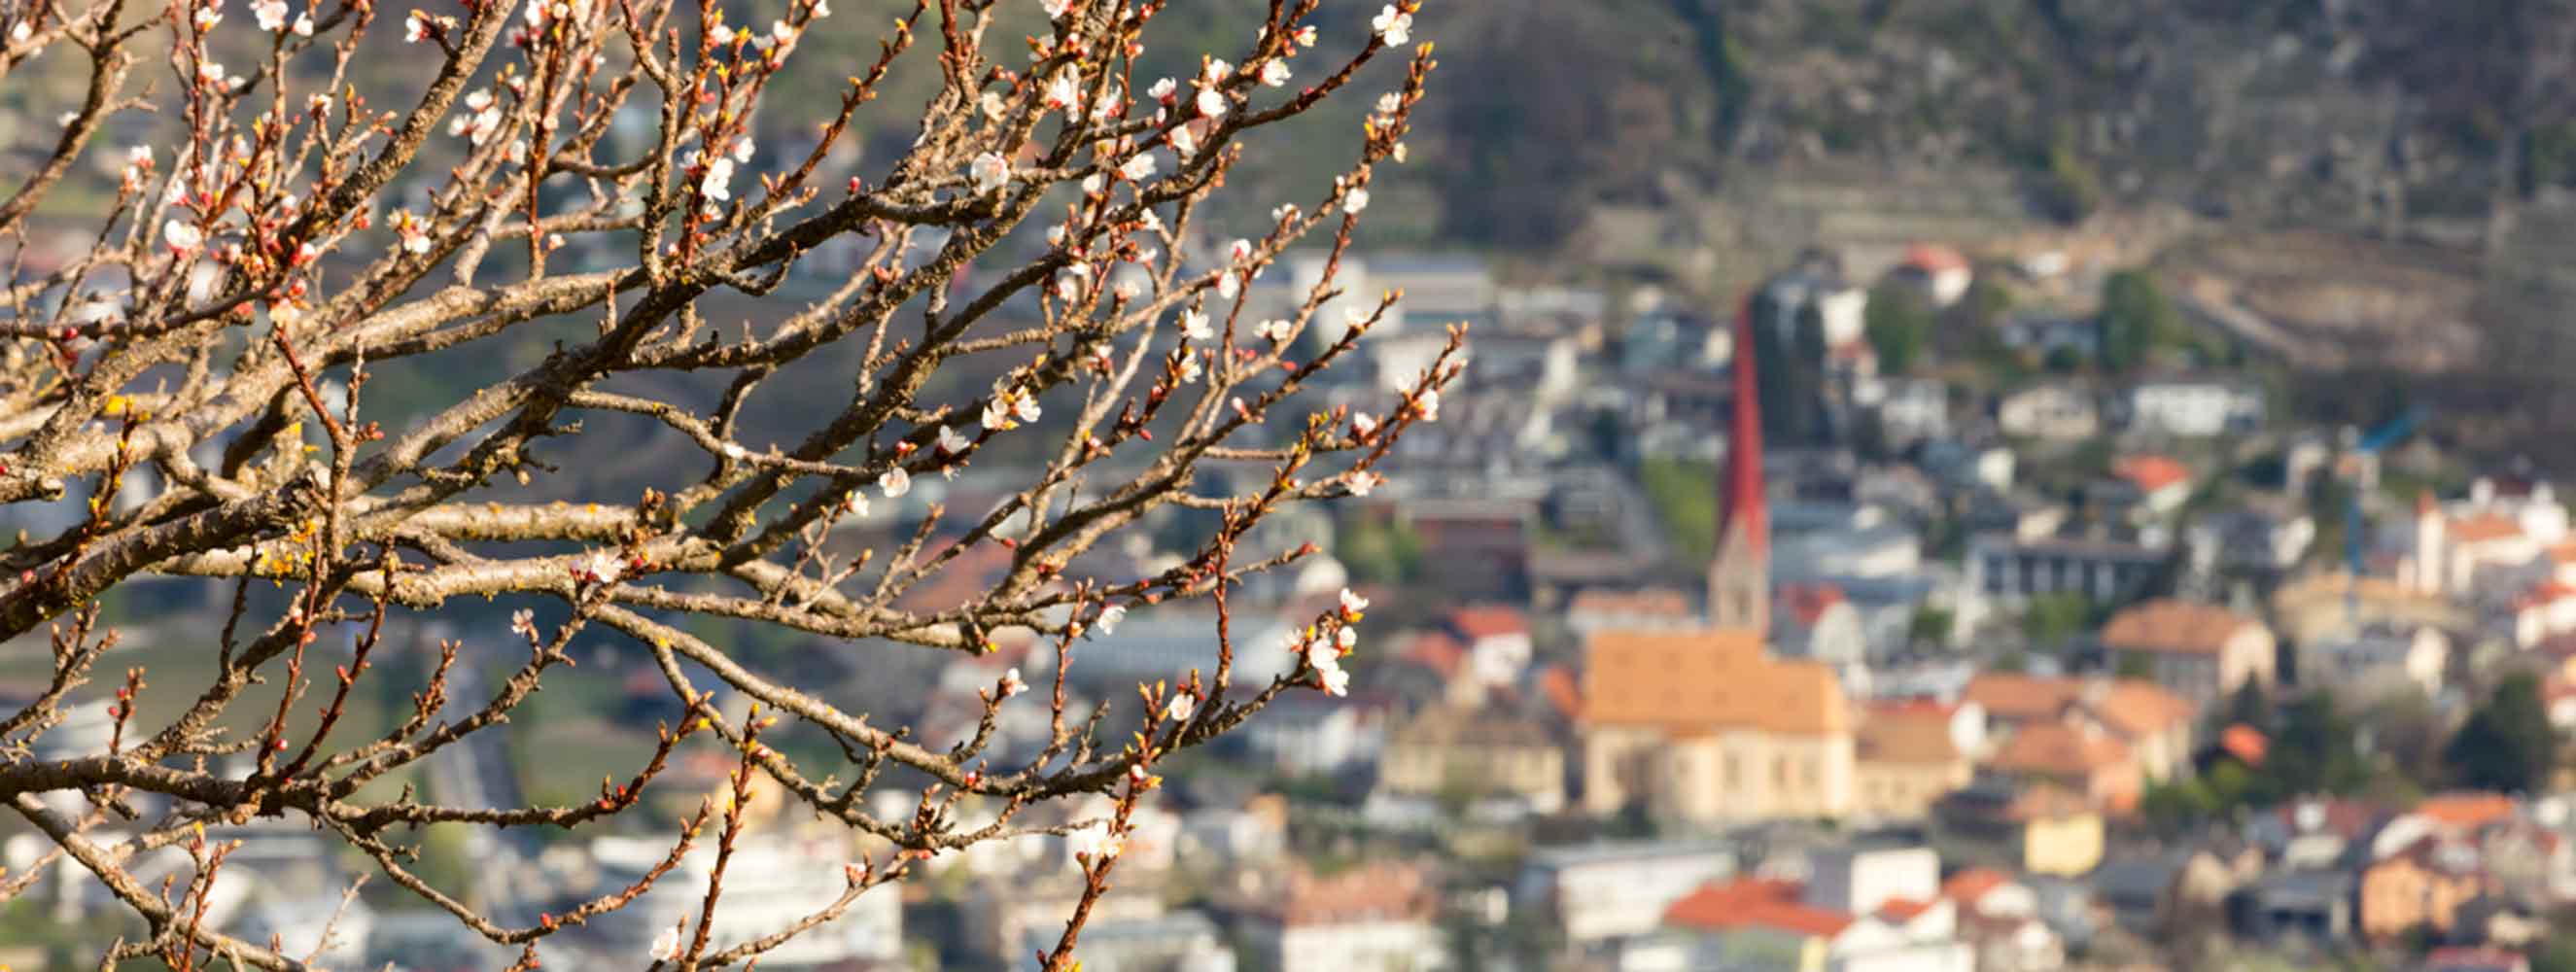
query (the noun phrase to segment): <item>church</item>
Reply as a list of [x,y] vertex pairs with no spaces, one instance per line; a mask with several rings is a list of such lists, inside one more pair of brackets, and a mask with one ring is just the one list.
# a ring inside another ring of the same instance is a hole
[[1860,718],[1829,665],[1773,656],[1766,646],[1770,608],[1768,512],[1763,478],[1760,416],[1748,316],[1739,313],[1732,366],[1735,395],[1726,463],[1719,485],[1721,512],[1715,556],[1707,569],[1706,626],[1699,630],[1595,630],[1587,641],[1580,721],[1585,809],[1607,815],[1640,801],[1655,817],[1705,823],[1870,815],[1863,797],[1869,772],[1860,752]]

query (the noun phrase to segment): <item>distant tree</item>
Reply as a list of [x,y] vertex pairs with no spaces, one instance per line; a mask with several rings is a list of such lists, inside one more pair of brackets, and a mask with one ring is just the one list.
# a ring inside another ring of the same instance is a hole
[[2278,797],[2320,792],[2347,795],[2361,792],[2371,781],[2372,772],[2359,747],[2359,732],[2351,720],[2342,714],[2330,693],[2320,690],[2303,695],[2282,710],[2262,771],[2276,783]]
[[2124,678],[2152,679],[2154,675],[2153,661],[2143,653],[2124,653],[2115,665],[2115,675]]
[[2231,694],[2227,708],[2223,711],[2219,727],[2243,724],[2269,733],[2273,715],[2271,703],[2262,686],[2249,679]]
[[1935,311],[1920,291],[1912,287],[1890,283],[1881,285],[1871,293],[1864,319],[1864,332],[1877,356],[1881,373],[1900,374],[1911,369],[1929,343],[1936,319]]
[[1420,578],[1423,567],[1423,554],[1419,537],[1406,523],[1392,519],[1356,516],[1344,518],[1336,530],[1334,554],[1355,580],[1373,583],[1400,584]]
[[2560,931],[2551,935],[2531,956],[2531,972],[2576,972],[2576,931]]
[[2104,282],[2100,315],[2102,362],[2111,371],[2126,371],[2144,364],[2157,347],[2171,340],[2175,325],[2175,311],[2151,275],[2141,270],[2125,270],[2110,275]]
[[2068,639],[2085,630],[2095,612],[2094,603],[2080,595],[2068,593],[2036,595],[2030,601],[2022,616],[2022,627],[2025,637],[2037,647],[2053,649]]
[[2455,781],[2461,786],[2512,793],[2533,793],[2545,788],[2558,763],[2560,739],[2548,719],[2541,697],[2539,679],[2528,673],[2516,673],[2501,680],[2485,701],[2477,707],[2444,750],[2445,761],[2453,768]]

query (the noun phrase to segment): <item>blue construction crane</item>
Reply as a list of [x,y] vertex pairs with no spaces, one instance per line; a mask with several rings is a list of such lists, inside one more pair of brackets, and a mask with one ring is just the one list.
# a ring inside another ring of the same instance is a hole
[[[2421,404],[2410,406],[2397,416],[2361,438],[2354,447],[2359,455],[2375,458],[2388,447],[2402,441],[2415,432],[2429,413]],[[2367,525],[2361,510],[2361,490],[2357,487],[2349,493],[2345,534],[2347,565],[2355,584],[2364,572],[2364,534]]]

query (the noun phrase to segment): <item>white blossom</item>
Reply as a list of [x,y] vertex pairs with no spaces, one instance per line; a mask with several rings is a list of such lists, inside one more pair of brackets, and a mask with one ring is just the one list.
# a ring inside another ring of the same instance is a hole
[[1111,604],[1102,607],[1093,624],[1102,634],[1111,634],[1123,620],[1127,613],[1127,608],[1121,605]]
[[32,35],[32,27],[30,21],[23,19],[13,25],[9,33],[9,38],[13,43],[27,41]]
[[952,454],[962,453],[971,446],[971,441],[949,426],[943,425],[939,427],[938,447],[941,451]]
[[1345,483],[1351,497],[1368,497],[1383,480],[1383,476],[1374,472],[1360,471],[1351,474]]
[[1013,666],[1003,676],[1000,683],[1001,697],[1008,698],[1026,692],[1030,686],[1023,679],[1019,668]]
[[1354,214],[1361,212],[1367,208],[1370,202],[1370,192],[1364,188],[1356,188],[1348,191],[1342,204],[1345,211]]
[[854,489],[843,500],[841,506],[844,513],[853,516],[865,517],[870,514],[871,504],[863,492]]
[[1079,81],[1074,69],[1066,68],[1053,75],[1045,84],[1044,95],[1046,107],[1051,110],[1071,109],[1080,103]]
[[827,0],[814,0],[811,10],[811,17],[816,20],[828,18],[832,15],[832,11]]
[[292,25],[292,32],[299,36],[310,37],[315,29],[315,23],[308,12],[297,16]]
[[1241,265],[1252,257],[1254,250],[1253,244],[1247,239],[1238,238],[1230,242],[1228,246],[1228,256],[1230,264]]
[[406,17],[404,39],[406,43],[417,43],[428,35],[429,23],[426,15],[417,10],[413,10]]
[[1223,116],[1231,106],[1222,91],[1212,88],[1201,89],[1194,102],[1200,116],[1213,119]]
[[1291,69],[1284,58],[1273,58],[1262,65],[1258,78],[1264,85],[1275,88],[1284,86],[1290,79],[1292,75]]
[[1095,824],[1070,832],[1067,836],[1068,848],[1080,858],[1094,861],[1119,856],[1121,840],[1110,833],[1107,824]]
[[197,226],[174,218],[165,222],[163,229],[165,241],[175,249],[184,251],[196,249],[203,241],[203,233]]
[[998,121],[1003,117],[1007,109],[1007,105],[1000,93],[993,91],[984,91],[979,98],[979,107],[983,114],[989,119]]
[[1059,20],[1067,13],[1071,6],[1071,0],[1041,0],[1041,6],[1043,10],[1050,18]]
[[1437,389],[1425,388],[1415,401],[1415,411],[1424,422],[1437,422],[1440,404],[1440,397]]
[[647,955],[654,962],[665,962],[673,960],[678,956],[680,944],[680,931],[677,925],[662,930],[652,941]]
[[1351,619],[1357,619],[1371,603],[1368,599],[1355,593],[1346,587],[1339,591],[1339,605],[1344,617]]
[[1350,678],[1347,670],[1337,667],[1322,671],[1322,687],[1327,694],[1334,697],[1344,697],[1348,695]]
[[911,479],[907,471],[902,466],[893,466],[878,477],[878,484],[884,496],[889,499],[899,498],[908,493],[911,487]]
[[1212,339],[1214,335],[1209,316],[1196,307],[1185,311],[1180,324],[1180,332],[1183,337],[1190,340],[1203,341]]
[[1401,12],[1397,6],[1389,4],[1371,22],[1372,31],[1389,46],[1398,46],[1408,43],[1413,18],[1411,14]]
[[1202,373],[1197,354],[1185,352],[1181,357],[1178,370],[1178,378],[1181,383],[1188,384],[1196,382]]
[[1391,115],[1395,113],[1400,109],[1402,102],[1400,93],[1389,92],[1380,95],[1375,103],[1375,111],[1380,114]]
[[975,157],[970,167],[970,175],[978,193],[990,193],[1002,187],[1008,181],[1010,172],[1008,162],[996,153],[984,152]]
[[624,574],[625,563],[615,552],[606,550],[595,550],[584,556],[574,567],[574,573],[577,578],[585,581],[602,584],[614,583]]
[[1292,322],[1284,319],[1270,319],[1262,322],[1256,327],[1256,334],[1275,343],[1283,343],[1290,338],[1293,328]]
[[1220,84],[1233,74],[1233,66],[1223,59],[1209,58],[1204,64],[1200,83],[1211,87]]
[[1152,177],[1157,170],[1157,162],[1152,155],[1140,152],[1127,160],[1120,167],[1120,174],[1131,181],[1142,182]]
[[1317,42],[1318,33],[1317,28],[1312,24],[1301,25],[1291,36],[1300,46],[1311,48]]
[[1147,93],[1150,98],[1158,102],[1168,102],[1176,92],[1177,86],[1175,80],[1169,77],[1162,77],[1155,81],[1148,89]]
[[1175,693],[1165,707],[1165,717],[1176,722],[1187,722],[1195,713],[1195,697],[1186,693]]
[[732,159],[720,155],[707,162],[707,170],[700,184],[701,192],[707,199],[721,201],[730,200],[729,182],[734,173],[736,166]]
[[1377,428],[1378,422],[1374,416],[1368,413],[1360,412],[1353,415],[1351,422],[1355,436],[1364,439],[1372,435]]
[[747,136],[737,140],[733,145],[731,153],[734,161],[740,164],[746,164],[750,162],[756,151],[755,143]]
[[513,632],[526,637],[534,638],[537,634],[532,611],[528,609],[519,609],[512,614],[510,627]]
[[1039,420],[1043,412],[1035,395],[1025,392],[1015,396],[1011,410],[1013,417],[1024,423],[1033,423]]
[[250,5],[256,21],[261,30],[272,32],[282,32],[287,26],[288,6],[281,0],[256,0]]
[[1240,275],[1234,272],[1226,272],[1218,278],[1216,289],[1218,296],[1224,300],[1233,300],[1241,293],[1242,280]]
[[730,25],[718,24],[708,32],[709,39],[714,46],[721,47],[731,46],[737,40],[737,34]]
[[1169,143],[1176,157],[1185,160],[1198,151],[1196,137],[1187,125],[1174,128],[1168,136]]

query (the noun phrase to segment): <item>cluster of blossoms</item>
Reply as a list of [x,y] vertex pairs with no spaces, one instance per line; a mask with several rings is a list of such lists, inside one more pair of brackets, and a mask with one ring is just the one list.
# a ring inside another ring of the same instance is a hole
[[617,552],[609,550],[594,550],[575,561],[570,571],[576,580],[592,584],[613,584],[625,575],[628,564]]
[[1291,636],[1292,648],[1301,653],[1320,679],[1320,688],[1328,694],[1337,697],[1347,695],[1350,678],[1340,661],[1355,649],[1357,640],[1356,627],[1370,601],[1346,588],[1340,592],[1338,609],[1323,629],[1309,628],[1304,633]]
[[256,0],[251,7],[260,29],[273,33],[283,32],[291,29],[298,36],[312,36],[315,25],[310,13],[297,15],[290,24],[287,16],[289,11],[284,0]]
[[1025,423],[1035,423],[1044,413],[1033,391],[1011,383],[1007,380],[997,383],[980,416],[983,426],[992,431],[1007,431]]

